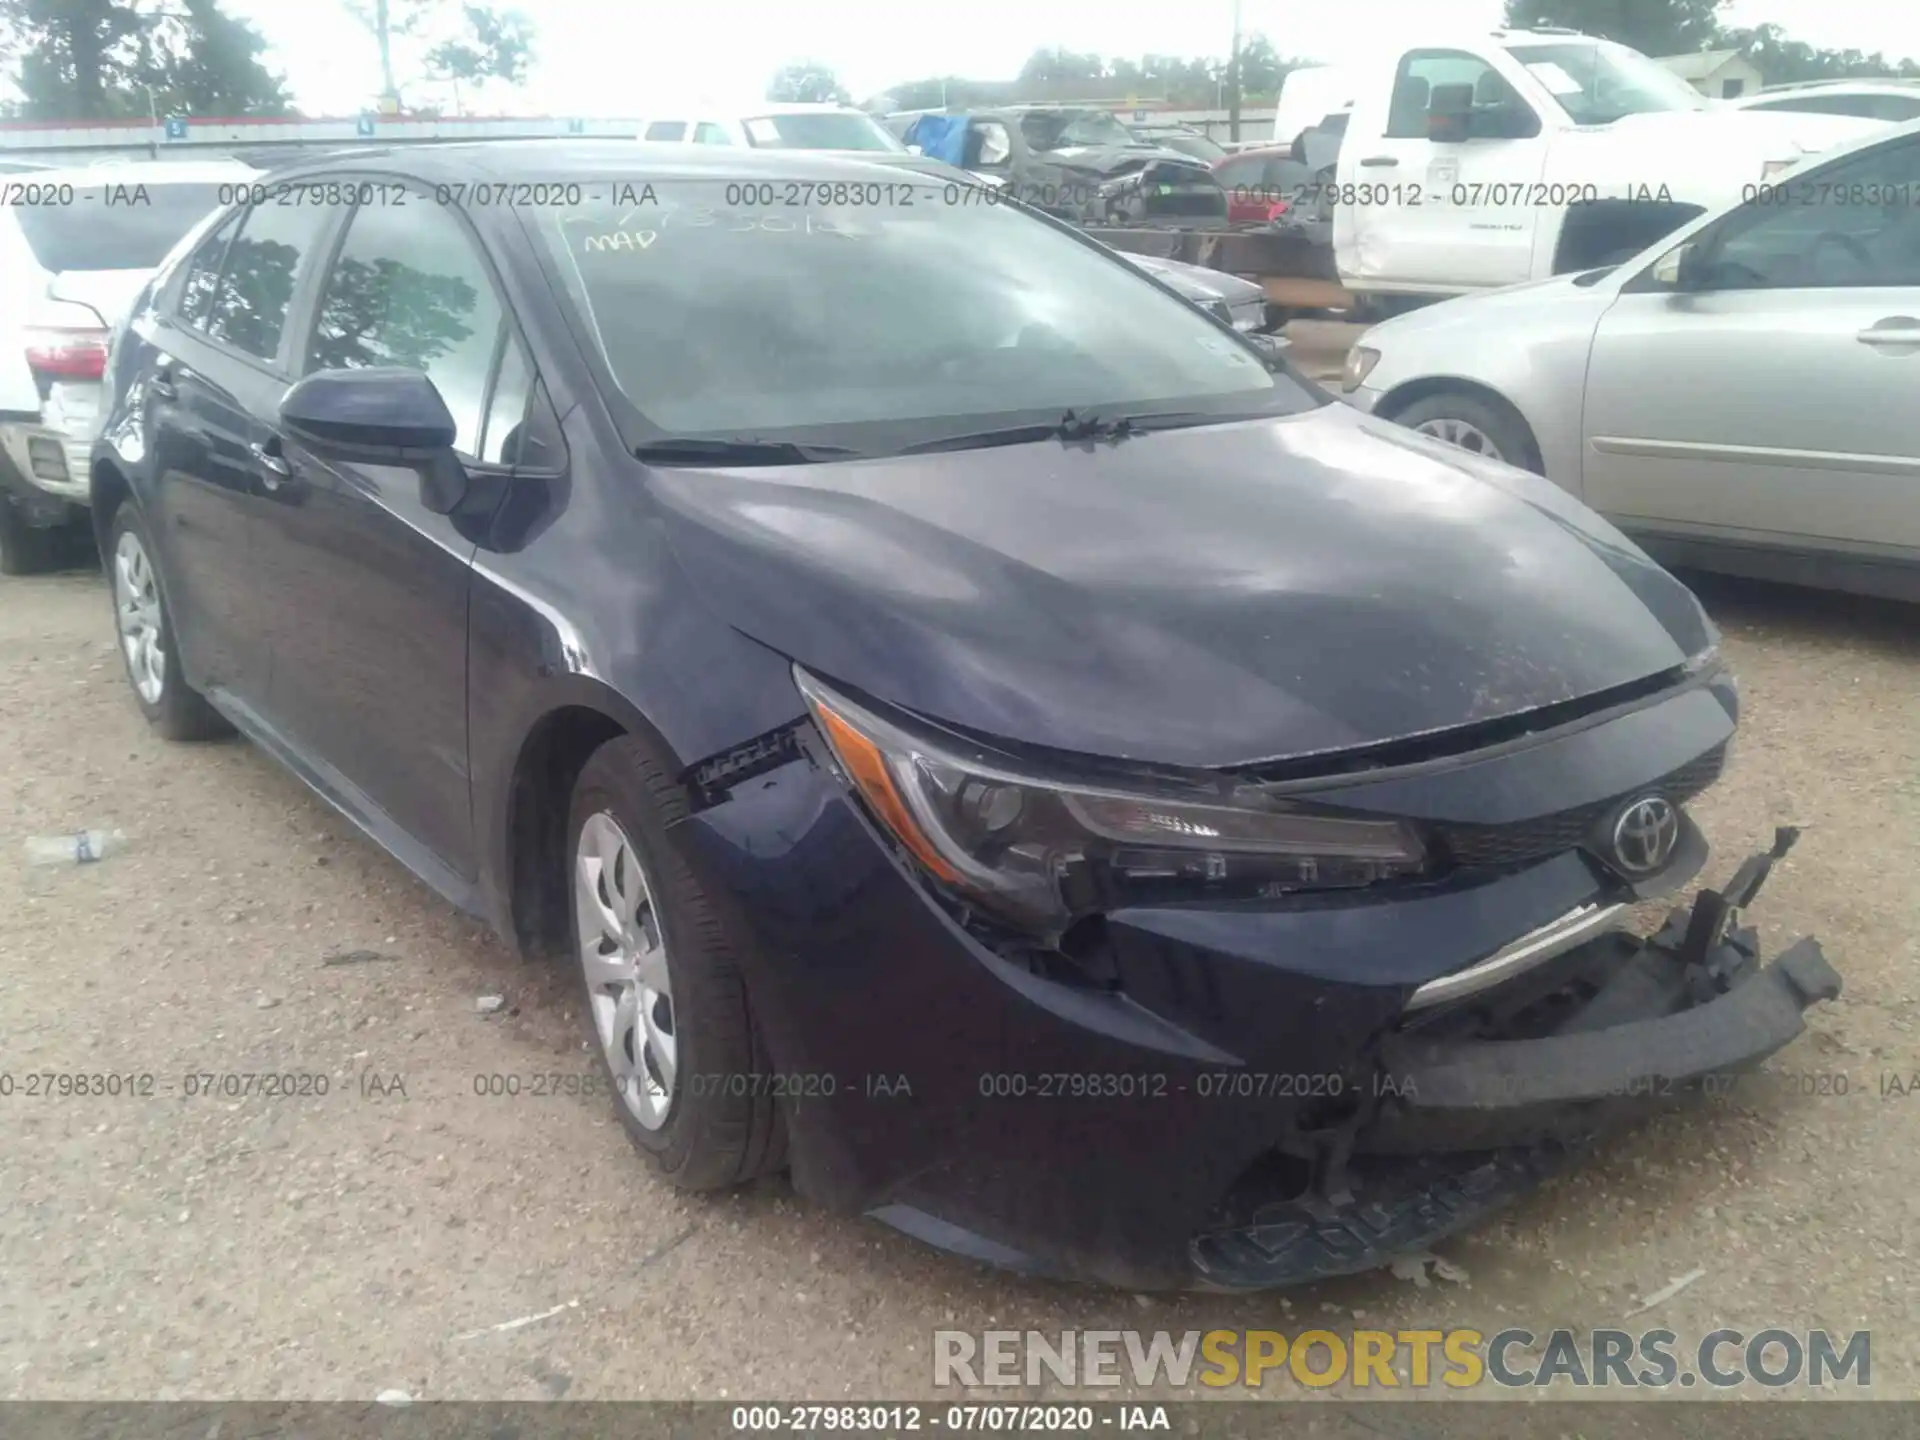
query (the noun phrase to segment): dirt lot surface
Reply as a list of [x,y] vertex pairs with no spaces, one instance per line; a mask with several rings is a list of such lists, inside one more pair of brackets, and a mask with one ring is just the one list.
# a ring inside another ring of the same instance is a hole
[[[907,1398],[932,1395],[931,1332],[938,1328],[1379,1328],[1665,1326],[1693,1339],[1716,1327],[1872,1329],[1875,1395],[1918,1394],[1920,1099],[1883,1095],[1883,1074],[1917,1071],[1915,977],[1920,949],[1920,629],[1912,609],[1705,583],[1749,706],[1730,775],[1697,809],[1718,846],[1712,880],[1785,821],[1808,829],[1754,912],[1769,943],[1809,930],[1824,937],[1849,989],[1758,1082],[1629,1135],[1495,1223],[1444,1248],[1470,1279],[1421,1288],[1383,1272],[1280,1296],[1151,1298],[1020,1281],[933,1253],[872,1223],[816,1213],[777,1183],[723,1198],[682,1198],[647,1175],[600,1098],[483,1097],[474,1076],[589,1073],[570,976],[527,966],[417,883],[261,754],[240,741],[175,747],[150,736],[126,692],[102,582],[80,574],[0,584],[0,1066],[17,1085],[0,1103],[0,1398],[369,1398],[393,1388],[419,1398]],[[87,868],[28,869],[22,839],[90,825],[125,829],[128,850]],[[185,1076],[241,1072],[327,1077],[325,1096],[187,1096]],[[24,1097],[20,1078],[42,1072],[156,1076],[152,1097]],[[1632,1307],[1696,1268],[1704,1275],[1636,1319]]]

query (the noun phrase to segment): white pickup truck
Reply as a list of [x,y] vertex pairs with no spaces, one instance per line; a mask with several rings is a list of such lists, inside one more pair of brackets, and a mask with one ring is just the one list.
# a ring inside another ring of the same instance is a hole
[[1401,298],[1462,294],[1598,266],[1637,252],[1705,209],[1754,197],[1759,186],[1811,155],[1874,129],[1881,122],[1845,116],[1738,109],[1704,98],[1656,62],[1627,47],[1560,28],[1446,33],[1348,68],[1352,106],[1328,188],[1334,261],[1343,288],[1374,308],[1398,308]]

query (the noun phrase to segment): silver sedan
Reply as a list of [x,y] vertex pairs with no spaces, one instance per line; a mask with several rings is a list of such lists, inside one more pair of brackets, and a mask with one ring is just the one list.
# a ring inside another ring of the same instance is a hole
[[1549,476],[1669,563],[1920,600],[1920,121],[1877,133],[1757,188],[1743,205],[1702,217],[1623,265],[1446,302],[1392,319],[1367,332],[1349,354],[1342,387],[1349,403],[1432,436]]

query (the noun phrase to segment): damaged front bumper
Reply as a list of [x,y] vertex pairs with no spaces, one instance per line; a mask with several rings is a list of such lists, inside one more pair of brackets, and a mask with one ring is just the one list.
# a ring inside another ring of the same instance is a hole
[[1401,1025],[1382,1039],[1357,1107],[1318,1133],[1313,1160],[1257,1171],[1191,1245],[1193,1268],[1205,1288],[1245,1289],[1294,1284],[1373,1268],[1463,1228],[1536,1185],[1587,1143],[1658,1106],[1758,1064],[1800,1035],[1807,1006],[1839,996],[1841,981],[1814,939],[1800,939],[1763,966],[1755,932],[1738,918],[1797,834],[1783,829],[1771,850],[1747,861],[1724,891],[1706,890],[1647,940],[1603,929],[1612,912],[1574,915],[1554,938],[1532,937],[1495,960],[1416,994]]

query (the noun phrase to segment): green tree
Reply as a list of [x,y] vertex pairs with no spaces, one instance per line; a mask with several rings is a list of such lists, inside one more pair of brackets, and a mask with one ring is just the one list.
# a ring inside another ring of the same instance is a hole
[[207,116],[273,116],[294,113],[283,77],[268,70],[260,58],[267,42],[251,25],[223,13],[216,0],[174,0],[182,9],[164,17],[151,31],[147,65],[155,113]]
[[251,26],[225,14],[216,0],[0,0],[0,60],[12,74],[21,96],[16,109],[21,118],[75,120],[143,119],[151,113],[186,113],[204,115],[272,115],[289,113],[289,98],[283,81],[260,62],[266,43]]
[[817,61],[803,60],[783,66],[771,79],[765,93],[766,100],[784,103],[850,103],[850,97],[831,68]]
[[1505,22],[1511,27],[1564,26],[1624,44],[1654,58],[1715,48],[1721,37],[1719,14],[1727,0],[1506,0]]
[[1857,50],[1819,50],[1806,43],[1788,38],[1781,27],[1771,24],[1728,31],[1720,43],[1743,51],[1770,84],[1894,74],[1920,78],[1920,62],[1910,58],[1893,61],[1880,52],[1864,53]]
[[[405,101],[398,75],[410,68],[416,79],[451,81],[456,87],[494,80],[517,83],[524,79],[534,57],[533,24],[522,12],[459,0],[347,0],[348,9],[372,35],[377,46],[381,77],[380,99],[398,109]],[[411,68],[402,63],[410,53],[416,62]]]
[[1051,87],[1080,85],[1107,78],[1108,72],[1102,57],[1090,52],[1074,52],[1058,46],[1035,51],[1024,64],[1016,81],[1024,92]]
[[146,22],[133,0],[0,0],[0,50],[21,94],[21,113],[31,119],[108,119],[146,114],[147,102],[139,87]]

